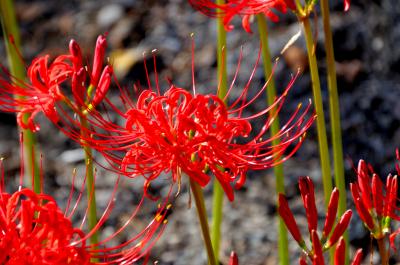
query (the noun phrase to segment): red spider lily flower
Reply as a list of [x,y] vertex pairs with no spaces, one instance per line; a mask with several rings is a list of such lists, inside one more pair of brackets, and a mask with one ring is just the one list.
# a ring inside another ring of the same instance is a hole
[[388,175],[385,189],[379,176],[373,172],[373,168],[362,160],[360,160],[357,170],[357,182],[350,185],[352,196],[359,216],[374,238],[379,239],[385,236],[390,230],[390,223],[391,219],[399,219],[395,213],[396,207],[398,184],[397,176]]
[[234,251],[232,251],[230,257],[229,265],[239,265],[239,263],[237,255]]
[[[311,107],[310,102],[302,113],[300,105],[277,134],[271,137],[268,136],[268,129],[284,105],[285,99],[296,77],[293,78],[281,96],[270,106],[254,114],[244,115],[245,111],[263,94],[266,84],[257,92],[253,98],[247,99],[252,76],[239,97],[230,105],[225,104],[232,90],[237,76],[236,75],[225,98],[221,99],[215,94],[202,95],[195,92],[195,87],[193,83],[193,94],[172,84],[165,93],[161,94],[158,80],[156,75],[156,90],[152,91],[150,77],[147,76],[150,89],[144,90],[140,93],[136,102],[132,102],[127,91],[121,90],[121,97],[126,109],[122,110],[106,99],[109,110],[119,115],[125,125],[121,127],[109,120],[107,116],[93,110],[88,117],[92,127],[85,135],[92,135],[91,139],[85,139],[91,147],[101,152],[116,172],[132,178],[142,176],[146,179],[144,188],[146,195],[149,184],[163,173],[171,173],[172,182],[180,185],[182,172],[203,187],[209,183],[213,175],[221,185],[230,201],[234,199],[233,188],[239,189],[245,182],[248,170],[261,170],[270,168],[285,161],[295,153],[303,141],[305,133],[315,119],[315,115],[308,115]],[[257,131],[253,128],[252,121],[262,122],[263,127]],[[273,139],[281,139],[278,145],[272,145]],[[269,113],[272,109],[276,109],[273,114]]]
[[[143,230],[136,234],[132,234],[128,229],[139,211],[144,201],[144,196],[134,208],[127,221],[120,227],[115,227],[115,233],[101,239],[97,244],[88,243],[91,236],[102,228],[112,212],[114,201],[116,195],[119,178],[117,179],[108,204],[104,212],[93,229],[85,233],[83,229],[86,221],[87,210],[79,227],[74,227],[71,220],[80,204],[86,179],[82,183],[81,189],[77,192],[73,189],[75,177],[74,173],[70,193],[65,210],[61,210],[52,196],[43,193],[37,194],[29,189],[20,187],[18,191],[10,194],[4,191],[4,180],[0,183],[0,263],[7,265],[31,264],[35,265],[52,264],[56,265],[73,264],[131,264],[144,258],[146,260],[149,252],[164,230],[168,213],[171,206],[166,200],[161,203],[155,216]],[[123,232],[129,232],[129,236],[122,243],[113,246],[108,243]]]
[[294,0],[240,0],[242,1],[234,0],[228,0],[226,4],[218,5],[213,2],[215,1],[207,0],[189,0],[189,2],[193,7],[209,17],[222,17],[226,30],[229,31],[233,29],[233,27],[230,23],[233,17],[237,15],[242,16],[242,23],[243,27],[247,32],[251,33],[249,21],[251,16],[262,13],[272,21],[276,23],[279,19],[278,17],[274,12],[274,10],[278,11],[282,13],[286,13],[288,8],[296,11],[296,6]]
[[[57,104],[64,103],[71,107],[73,112],[80,114],[83,110],[97,106],[102,100],[107,92],[111,81],[112,67],[108,65],[103,69],[103,63],[106,46],[105,36],[99,36],[96,46],[92,73],[89,72],[88,66],[84,66],[80,46],[72,39],[69,46],[70,53],[58,56],[51,62],[49,62],[49,55],[42,56],[34,60],[28,68],[27,74],[29,82],[25,82],[18,80],[11,82],[2,78],[0,80],[0,110],[18,113],[18,123],[22,128],[34,131],[39,130],[39,125],[34,122],[36,115],[41,112],[54,123],[58,123],[60,114],[57,110]],[[70,100],[63,91],[63,87],[67,87],[71,90],[74,100]],[[24,121],[23,114],[30,114],[29,120]],[[87,76],[89,76],[89,84],[86,84]],[[94,96],[90,94],[94,91]]]
[[[335,188],[332,192],[326,216],[324,227],[322,234],[322,238],[319,237],[317,231],[317,222],[318,218],[315,203],[314,185],[309,177],[302,177],[299,181],[299,187],[306,213],[312,249],[309,250],[302,237],[293,215],[283,194],[279,194],[279,200],[278,211],[281,217],[284,221],[289,231],[300,246],[314,264],[323,264],[323,257],[322,253],[332,247],[344,233],[348,226],[351,218],[352,212],[351,210],[346,211],[341,217],[339,221],[334,228],[331,235],[331,232],[337,213],[339,194],[338,190]],[[306,264],[306,261],[300,259],[300,264]]]
[[72,242],[84,238],[84,233],[80,230],[73,227],[70,220],[64,216],[51,197],[43,194],[39,195],[28,189],[23,189],[12,194],[2,193],[0,196],[0,208],[2,213],[0,216],[0,228],[2,232],[0,235],[0,264],[7,264],[90,264],[90,256],[86,249],[84,242],[75,246]]

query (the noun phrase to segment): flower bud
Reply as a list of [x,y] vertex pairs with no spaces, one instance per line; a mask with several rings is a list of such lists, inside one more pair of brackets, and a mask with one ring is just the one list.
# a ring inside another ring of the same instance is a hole
[[76,41],[72,39],[70,42],[69,47],[70,53],[72,56],[72,60],[74,71],[76,72],[83,67],[82,60],[82,55],[81,50],[79,45]]
[[229,265],[239,265],[237,254],[233,251],[232,250],[230,257]]
[[325,239],[326,238],[328,237],[331,231],[336,218],[338,206],[339,196],[339,192],[337,188],[333,188],[335,189],[332,191],[329,203],[324,226],[322,235]]
[[104,57],[107,45],[106,39],[103,35],[99,35],[97,40],[96,45],[94,57],[92,73],[91,85],[96,87],[100,78],[101,71],[103,64]]
[[281,217],[285,223],[288,229],[292,235],[294,239],[298,242],[300,246],[304,246],[304,241],[298,228],[297,224],[291,211],[289,207],[286,199],[284,195],[283,194],[279,194],[278,205],[278,211]]
[[342,216],[340,219],[333,232],[332,235],[328,241],[325,246],[325,248],[329,248],[334,245],[343,234],[347,228],[351,219],[352,215],[352,211],[351,210],[347,210]]

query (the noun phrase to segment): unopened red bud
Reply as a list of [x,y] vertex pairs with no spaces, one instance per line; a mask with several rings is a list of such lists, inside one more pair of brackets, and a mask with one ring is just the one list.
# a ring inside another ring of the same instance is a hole
[[306,208],[306,213],[308,224],[309,232],[311,233],[312,230],[317,230],[318,215],[317,212],[316,208],[315,201],[311,199],[312,197],[308,195],[306,195],[305,198],[307,207]]
[[73,96],[78,106],[83,106],[85,99],[86,90],[84,84],[86,77],[86,73],[84,69],[85,68],[80,68],[78,71],[73,74],[72,79],[72,88],[71,86]]
[[311,233],[311,237],[314,255],[313,256],[313,265],[324,265],[323,251],[322,248],[320,240],[316,231],[317,230],[313,230]]
[[104,98],[106,95],[109,89],[111,81],[112,71],[113,73],[112,67],[108,65],[108,66],[105,67],[102,74],[97,88],[95,92],[95,94],[91,103],[93,107],[97,106]]
[[299,265],[307,265],[307,261],[306,257],[302,256],[301,256],[299,260]]
[[304,245],[304,241],[298,228],[297,224],[291,211],[289,207],[286,199],[284,195],[283,194],[279,194],[278,205],[278,211],[281,217],[285,223],[289,231],[292,235],[293,237],[301,246]]
[[374,207],[378,216],[382,216],[383,214],[383,196],[382,191],[383,185],[381,181],[377,175],[375,173],[372,178],[372,187],[373,199]]
[[81,50],[79,45],[76,41],[72,39],[70,42],[69,46],[70,54],[72,55],[72,59],[73,67],[75,72],[82,68],[83,64],[82,63],[82,55]]
[[103,35],[99,35],[97,39],[94,57],[92,73],[91,85],[93,86],[97,86],[100,76],[103,64],[104,58],[105,53],[107,45],[106,39]]
[[395,215],[394,210],[395,212],[396,206],[397,197],[398,185],[397,176],[393,176],[389,175],[388,178],[388,183],[386,191],[385,208],[385,216],[392,217],[396,216]]
[[360,160],[358,165],[357,176],[357,183],[359,186],[362,195],[362,199],[364,203],[368,210],[372,210],[372,205],[371,196],[372,192],[370,183],[369,172],[368,166],[364,160]]
[[329,203],[324,226],[322,236],[326,238],[328,237],[331,231],[336,218],[338,206],[339,196],[339,192],[337,188],[333,188],[335,189],[332,191]]
[[315,197],[314,186],[312,181],[310,177],[306,176],[299,179],[299,187],[307,217],[309,232],[311,233],[312,230],[317,230],[317,225],[318,219],[316,206],[315,201]]
[[360,197],[359,193],[358,186],[357,184],[351,183],[350,185],[350,189],[353,197],[354,203],[356,207],[356,209],[360,217],[364,223],[368,228],[368,229],[372,231],[374,228],[374,223],[372,218],[369,212],[365,206],[363,202]]
[[230,257],[229,265],[239,265],[237,254],[233,251],[232,250]]
[[351,219],[352,215],[352,211],[351,210],[347,210],[342,216],[339,221],[334,230],[330,238],[326,244],[326,248],[329,248],[334,245],[343,234],[347,228]]
[[350,264],[353,265],[360,265],[362,260],[363,254],[362,249],[359,249],[357,250],[352,263]]
[[341,265],[345,264],[345,245],[346,245],[344,240],[342,236],[336,246],[334,257],[334,265]]

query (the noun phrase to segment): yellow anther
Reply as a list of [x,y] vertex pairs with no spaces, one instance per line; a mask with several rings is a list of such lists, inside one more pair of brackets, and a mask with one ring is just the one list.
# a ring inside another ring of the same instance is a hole
[[157,222],[160,222],[162,220],[163,216],[161,214],[157,214],[156,218],[155,218]]

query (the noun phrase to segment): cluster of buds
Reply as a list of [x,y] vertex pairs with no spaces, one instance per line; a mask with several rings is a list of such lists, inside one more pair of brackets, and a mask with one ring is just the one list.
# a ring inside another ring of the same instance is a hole
[[[396,236],[400,233],[400,229],[396,231],[392,232],[392,220],[400,220],[396,212],[397,211],[398,191],[398,176],[389,174],[386,179],[386,185],[384,185],[379,176],[374,171],[373,167],[360,159],[357,170],[357,182],[350,184],[351,193],[358,213],[365,226],[370,232],[371,237],[377,240],[380,254],[382,260],[382,264],[388,264],[390,249],[386,246],[388,237],[392,249],[396,250],[395,241]],[[400,158],[399,150],[396,150],[396,157],[399,162]],[[397,174],[400,174],[400,167],[398,163],[396,166]]]
[[371,232],[371,236],[378,240],[386,236],[391,230],[390,224],[392,219],[396,217],[395,211],[396,209],[398,184],[397,176],[388,175],[385,188],[379,176],[373,172],[373,168],[360,159],[357,170],[357,182],[350,184],[351,193],[358,213],[361,219],[364,223],[367,229]]
[[[314,186],[312,180],[308,177],[302,177],[299,181],[299,186],[307,218],[311,250],[307,245],[301,234],[294,217],[283,194],[279,194],[278,211],[280,215],[293,237],[304,252],[314,264],[323,265],[324,263],[323,252],[334,246],[339,240],[344,233],[348,226],[352,215],[352,211],[348,210],[342,215],[336,225],[335,224],[337,214],[339,197],[339,193],[336,188],[332,191],[322,232],[319,236],[318,233],[318,215],[315,200]],[[360,264],[358,256],[354,260],[353,265]],[[305,258],[301,258],[300,264],[307,264]],[[337,254],[339,260],[341,253]],[[342,246],[338,251],[343,248]]]

